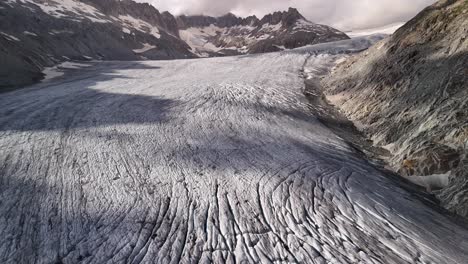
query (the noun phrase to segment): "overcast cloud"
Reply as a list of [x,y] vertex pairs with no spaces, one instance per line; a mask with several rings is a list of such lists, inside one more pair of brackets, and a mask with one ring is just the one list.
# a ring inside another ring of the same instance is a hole
[[186,14],[201,14],[217,16],[232,12],[237,15],[241,16],[245,16],[254,14],[261,18],[264,14],[269,13],[274,11],[285,10],[289,7],[296,7],[305,17],[313,22],[327,24],[342,30],[357,29],[362,29],[382,26],[397,22],[402,22],[406,21],[415,15],[425,7],[435,2],[435,0],[136,0],[140,2],[148,2],[154,5],[161,11],[169,11],[175,15]]

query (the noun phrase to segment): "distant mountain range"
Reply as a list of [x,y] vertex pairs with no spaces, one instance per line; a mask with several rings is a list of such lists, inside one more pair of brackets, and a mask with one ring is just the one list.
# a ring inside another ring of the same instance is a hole
[[232,14],[228,14],[218,18],[203,16],[182,16],[177,18],[180,37],[183,40],[191,47],[191,51],[195,54],[203,57],[210,56],[233,55],[249,53],[258,53],[278,51],[295,48],[311,44],[340,40],[349,38],[343,33],[330,27],[313,23],[304,18],[296,9],[292,8],[285,12],[277,12],[267,15],[261,19],[254,16],[244,18],[239,18]]
[[152,5],[126,0],[5,0],[0,2],[0,56],[1,64],[9,66],[0,68],[0,89],[4,87],[20,86],[32,83],[43,78],[42,69],[69,60],[133,60],[156,59],[174,59],[232,55],[277,51],[312,44],[347,39],[347,35],[330,27],[313,23],[304,18],[296,9],[291,8],[285,12],[276,12],[259,19],[254,16],[243,18],[230,14],[221,17],[197,16],[184,16],[176,17],[168,12],[161,13]]

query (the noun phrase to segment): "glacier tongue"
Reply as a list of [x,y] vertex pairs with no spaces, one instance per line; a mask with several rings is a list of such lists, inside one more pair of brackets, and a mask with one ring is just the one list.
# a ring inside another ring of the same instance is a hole
[[[101,62],[48,82],[2,95],[0,114],[0,263],[73,263],[81,261],[88,263],[166,263],[219,262],[400,263],[462,263],[468,259],[468,231],[443,214],[428,201],[423,201],[416,195],[363,160],[339,137],[319,122],[309,110],[309,103],[303,94],[304,81],[299,74],[309,53],[340,52],[355,48],[355,42],[349,41],[347,46],[343,43],[271,54],[191,60],[132,62]],[[316,59],[317,64],[327,60]]]

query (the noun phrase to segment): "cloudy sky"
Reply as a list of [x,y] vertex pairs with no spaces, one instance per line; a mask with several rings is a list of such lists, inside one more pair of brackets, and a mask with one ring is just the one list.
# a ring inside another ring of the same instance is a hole
[[169,11],[175,15],[186,14],[222,15],[231,12],[240,16],[245,16],[254,14],[260,17],[267,13],[274,11],[285,10],[289,7],[296,7],[307,18],[313,22],[327,24],[343,30],[372,28],[386,25],[397,22],[403,22],[412,17],[425,7],[435,2],[435,0],[136,0],[140,2],[149,2],[155,6],[161,11]]

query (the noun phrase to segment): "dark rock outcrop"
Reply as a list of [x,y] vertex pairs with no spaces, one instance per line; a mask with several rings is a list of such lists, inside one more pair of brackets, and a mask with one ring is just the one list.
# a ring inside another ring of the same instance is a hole
[[332,74],[323,81],[329,99],[337,105],[369,135],[377,145],[386,147],[393,154],[390,163],[394,170],[406,175],[437,175],[452,172],[451,181],[446,189],[442,190],[440,197],[447,208],[466,216],[468,211],[468,170],[464,167],[468,146],[468,2],[463,0],[443,0],[427,8],[397,31],[393,36],[376,45],[367,51],[351,58],[337,67]]
[[306,19],[299,13],[297,9],[293,8],[289,8],[287,12],[274,12],[273,14],[269,14],[265,16],[260,20],[260,24],[264,24],[268,23],[271,24],[275,24],[282,23],[287,26],[293,26],[298,20],[302,19]]

